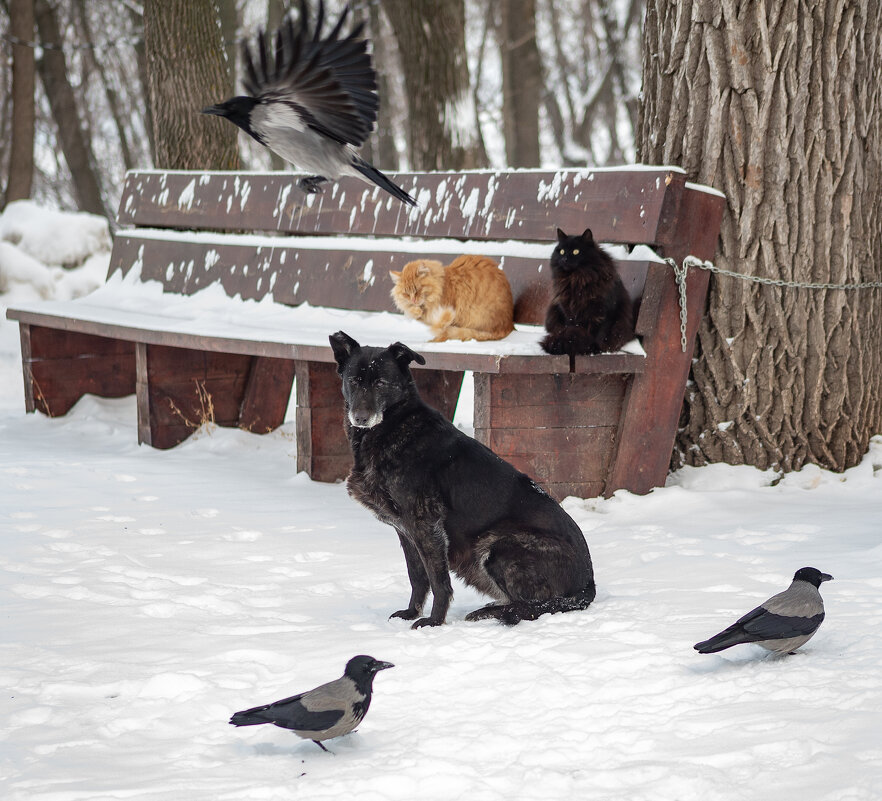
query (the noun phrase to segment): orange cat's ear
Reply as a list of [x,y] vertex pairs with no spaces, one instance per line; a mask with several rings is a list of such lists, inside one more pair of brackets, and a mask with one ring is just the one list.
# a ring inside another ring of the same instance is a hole
[[566,239],[567,235],[559,228],[557,228],[557,233],[558,241],[561,242],[565,239]]
[[401,277],[401,272],[399,271],[389,270],[389,274],[394,283],[396,284],[400,281]]
[[424,262],[419,262],[419,265],[417,269],[417,274],[420,276],[424,276],[429,274],[430,272],[429,266]]

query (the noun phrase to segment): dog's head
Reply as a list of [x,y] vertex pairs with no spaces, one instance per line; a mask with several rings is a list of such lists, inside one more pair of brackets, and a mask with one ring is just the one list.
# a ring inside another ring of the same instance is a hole
[[342,391],[350,424],[357,428],[372,428],[381,422],[387,409],[417,394],[409,368],[411,362],[425,365],[425,359],[402,343],[396,342],[385,348],[363,346],[340,330],[329,337],[342,382]]

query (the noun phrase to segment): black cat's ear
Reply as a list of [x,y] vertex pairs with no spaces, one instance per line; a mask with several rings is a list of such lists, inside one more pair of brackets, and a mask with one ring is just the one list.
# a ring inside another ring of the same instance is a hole
[[581,237],[587,242],[592,243],[594,241],[592,232],[590,228],[586,228]]
[[329,341],[333,351],[338,367],[337,371],[341,374],[344,367],[356,349],[360,348],[360,344],[342,331],[339,331],[329,336]]
[[404,368],[414,361],[423,366],[426,362],[425,357],[415,352],[407,346],[400,342],[395,342],[389,346],[388,350],[400,367]]
[[557,228],[557,234],[558,240],[559,242],[563,242],[567,237],[567,235],[559,228]]

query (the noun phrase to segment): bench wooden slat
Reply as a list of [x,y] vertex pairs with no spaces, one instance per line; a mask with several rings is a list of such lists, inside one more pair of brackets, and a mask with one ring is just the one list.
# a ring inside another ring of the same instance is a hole
[[336,234],[344,231],[353,236],[400,236],[539,241],[555,242],[558,227],[575,234],[590,226],[599,242],[670,244],[670,216],[678,204],[685,185],[685,173],[673,167],[640,167],[636,168],[551,171],[475,171],[458,173],[400,173],[389,176],[418,199],[419,207],[411,209],[378,189],[355,178],[341,180],[318,195],[306,196],[296,187],[297,176],[291,173],[211,173],[136,171],[127,174],[118,217],[120,226],[161,227],[206,230],[276,231],[291,234]]
[[[420,258],[436,259],[448,264],[454,257],[451,253],[432,251],[432,243],[411,243],[410,249],[392,251],[335,249],[330,241],[326,250],[302,248],[286,239],[256,250],[254,245],[240,243],[240,238],[187,241],[177,236],[169,239],[120,233],[116,239],[108,275],[127,274],[136,264],[142,280],[159,281],[167,292],[190,295],[214,284],[221,284],[228,295],[250,300],[259,300],[269,295],[278,303],[295,307],[306,300],[312,305],[378,311],[398,312],[389,294],[393,285],[388,271],[401,269],[407,262]],[[509,281],[515,301],[515,322],[542,325],[550,294],[551,284],[548,263],[552,247],[540,248],[541,256],[520,256],[497,252],[490,244],[479,252],[499,262]],[[649,261],[628,259],[615,262],[630,295],[635,299],[641,297]]]

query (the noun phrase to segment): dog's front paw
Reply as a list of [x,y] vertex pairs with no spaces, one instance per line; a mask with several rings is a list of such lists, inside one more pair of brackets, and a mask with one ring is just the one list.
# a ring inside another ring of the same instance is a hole
[[412,608],[402,609],[391,614],[389,619],[398,618],[406,620],[414,620],[419,614],[419,610]]
[[424,627],[433,627],[442,625],[445,621],[435,619],[431,617],[425,617],[415,621],[410,628],[417,629]]

